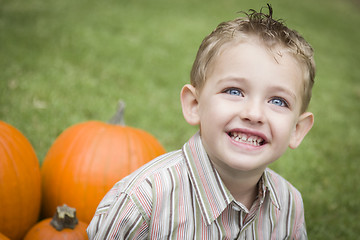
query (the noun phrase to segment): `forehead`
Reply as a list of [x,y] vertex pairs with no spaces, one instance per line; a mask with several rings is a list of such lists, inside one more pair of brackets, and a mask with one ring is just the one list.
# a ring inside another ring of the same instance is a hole
[[225,78],[237,77],[266,83],[291,84],[296,92],[296,95],[302,95],[302,91],[304,82],[304,71],[295,57],[288,51],[280,46],[275,46],[270,49],[258,41],[243,41],[225,44],[209,65],[206,74],[206,81],[218,81]]

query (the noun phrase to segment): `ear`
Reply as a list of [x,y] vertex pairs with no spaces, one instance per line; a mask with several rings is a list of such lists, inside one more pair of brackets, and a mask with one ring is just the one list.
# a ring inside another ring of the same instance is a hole
[[198,102],[197,95],[195,87],[189,84],[185,84],[181,91],[181,102],[183,114],[185,119],[189,124],[194,125],[198,125],[200,122],[200,120],[198,112]]
[[294,149],[298,147],[306,135],[310,130],[312,127],[314,123],[314,116],[313,114],[309,112],[304,112],[306,113],[301,114],[297,123],[294,130],[290,140],[289,147],[292,149]]

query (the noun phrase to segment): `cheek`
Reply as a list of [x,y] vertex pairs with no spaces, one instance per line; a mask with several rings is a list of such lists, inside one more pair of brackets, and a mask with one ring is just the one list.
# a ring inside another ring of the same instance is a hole
[[279,121],[278,124],[274,125],[273,126],[273,135],[274,135],[281,139],[282,142],[286,143],[286,145],[288,144],[291,138],[291,137],[295,131],[296,125],[293,119],[283,119],[283,121]]
[[218,103],[210,98],[211,99],[206,99],[205,101],[201,101],[205,104],[199,104],[199,110],[200,116],[202,119],[202,121],[212,121],[212,119],[216,118],[223,114],[221,108]]
[[231,119],[232,111],[226,110],[229,109],[225,106],[220,105],[222,104],[214,103],[216,104],[208,105],[203,111],[203,115],[209,126],[217,126],[225,124]]

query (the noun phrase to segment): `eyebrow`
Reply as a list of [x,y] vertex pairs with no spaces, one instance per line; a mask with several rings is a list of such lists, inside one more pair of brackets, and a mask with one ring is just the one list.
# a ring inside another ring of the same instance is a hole
[[271,90],[277,92],[283,92],[291,97],[295,100],[297,100],[297,98],[296,94],[292,91],[280,86],[274,86],[276,87],[271,87]]
[[219,79],[220,80],[216,83],[219,84],[220,84],[226,81],[235,82],[245,82],[246,84],[246,78],[239,77],[229,76],[227,77],[226,77]]

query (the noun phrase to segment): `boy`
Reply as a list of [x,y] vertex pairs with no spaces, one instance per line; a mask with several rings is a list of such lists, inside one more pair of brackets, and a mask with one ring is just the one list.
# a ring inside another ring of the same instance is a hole
[[269,14],[251,10],[245,17],[220,24],[201,44],[191,72],[191,83],[184,86],[181,92],[181,102],[184,117],[189,124],[199,125],[199,131],[180,150],[168,153],[154,160],[119,182],[110,190],[100,204],[88,229],[89,239],[307,239],[302,199],[300,194],[291,184],[266,166],[276,160],[286,151],[287,147],[296,148],[313,125],[313,114],[305,111],[310,101],[315,72],[312,48],[300,35],[272,18],[272,8],[268,4]]

